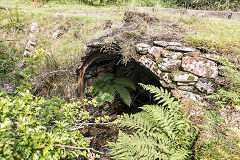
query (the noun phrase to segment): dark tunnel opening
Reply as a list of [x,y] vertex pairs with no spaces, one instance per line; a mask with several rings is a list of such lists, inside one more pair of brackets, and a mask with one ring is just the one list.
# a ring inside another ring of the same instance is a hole
[[84,78],[85,84],[85,94],[86,96],[90,96],[88,93],[87,88],[91,88],[100,78],[102,76],[106,73],[110,73],[114,75],[115,79],[116,78],[122,77],[130,79],[136,86],[136,91],[130,90],[129,89],[132,99],[132,103],[130,107],[124,103],[123,102],[120,97],[116,96],[117,103],[114,114],[131,113],[135,113],[140,111],[139,107],[143,106],[143,105],[155,103],[152,96],[149,92],[144,90],[139,84],[140,83],[153,85],[158,87],[161,86],[161,85],[157,76],[147,68],[139,62],[138,62],[134,59],[130,59],[129,63],[123,64],[122,61],[122,55],[118,55],[114,54],[112,55],[106,55],[99,58],[92,62],[86,70]]

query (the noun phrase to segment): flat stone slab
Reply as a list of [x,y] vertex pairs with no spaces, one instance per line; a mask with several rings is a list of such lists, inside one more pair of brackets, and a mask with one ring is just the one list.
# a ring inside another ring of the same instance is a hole
[[183,47],[173,46],[169,46],[165,48],[168,50],[178,52],[192,52],[197,51],[195,49],[187,47]]
[[173,81],[180,82],[193,82],[198,81],[198,77],[192,74],[187,72],[177,71],[173,71],[172,73],[173,77]]
[[207,78],[216,78],[218,75],[218,67],[216,63],[214,62],[201,57],[191,57],[187,56],[182,59],[182,68],[186,71],[193,73],[193,74]]
[[182,45],[182,44],[177,42],[173,42],[159,41],[154,41],[153,44],[157,46],[163,47],[172,46],[177,46],[181,47]]

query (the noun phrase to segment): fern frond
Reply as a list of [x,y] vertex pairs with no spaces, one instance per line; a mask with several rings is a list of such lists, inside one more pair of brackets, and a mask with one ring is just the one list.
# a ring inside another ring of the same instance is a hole
[[115,84],[114,86],[116,90],[116,93],[119,94],[119,95],[124,102],[125,103],[129,106],[131,105],[132,101],[131,96],[127,89],[120,85]]
[[131,89],[136,90],[136,86],[135,85],[130,79],[126,78],[118,78],[114,80],[114,84],[120,85],[127,88]]
[[[158,159],[165,160],[182,160],[188,158],[191,153],[191,148],[196,135],[189,125],[189,120],[183,116],[181,114],[177,106],[178,102],[171,99],[170,95],[167,91],[148,85],[142,85],[144,88],[157,95],[156,99],[160,100],[163,104],[162,106],[156,105],[146,105],[141,107],[142,111],[138,113],[130,115],[124,115],[124,118],[120,120],[119,126],[124,127],[128,127],[134,129],[136,132],[131,135],[126,134],[120,131],[119,136],[117,143],[109,143],[111,154],[115,159],[122,160],[130,159],[131,160],[154,160]],[[168,104],[173,105],[170,107],[175,107],[174,111],[169,109]],[[160,93],[164,93],[165,95],[161,97]]]
[[98,105],[102,105],[104,102],[108,102],[112,103],[114,99],[114,96],[108,93],[100,92],[98,95]]
[[160,88],[150,85],[145,85],[141,83],[139,83],[139,85],[152,94],[154,94],[154,97],[157,102],[158,100],[158,104],[162,104],[162,106],[165,106],[169,108],[169,109],[173,109],[173,110],[177,108],[179,104],[178,100],[177,102],[172,96],[171,98],[171,93],[169,93],[166,89],[165,91],[162,87]]
[[99,81],[102,82],[108,82],[114,79],[114,75],[110,73],[107,73],[105,74],[101,77]]

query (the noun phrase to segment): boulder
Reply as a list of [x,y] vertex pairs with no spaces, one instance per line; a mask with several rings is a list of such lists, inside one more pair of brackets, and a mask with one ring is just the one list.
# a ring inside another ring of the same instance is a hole
[[216,78],[218,75],[218,67],[216,63],[214,62],[201,57],[191,57],[187,56],[182,59],[182,68],[186,71],[193,73],[193,74],[207,78]]

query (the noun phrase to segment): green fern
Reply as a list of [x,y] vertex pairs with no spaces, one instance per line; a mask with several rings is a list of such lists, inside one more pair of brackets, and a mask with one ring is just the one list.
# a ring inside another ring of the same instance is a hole
[[183,117],[181,113],[178,108],[179,102],[172,99],[170,94],[168,91],[149,85],[140,84],[143,88],[155,94],[155,100],[158,100],[159,104],[164,104],[162,105],[146,105],[140,108],[144,110],[138,113],[130,115],[125,114],[124,117],[120,120],[119,127],[127,127],[136,131],[132,134],[127,134],[120,131],[119,134],[118,140],[116,143],[110,142],[109,145],[111,151],[110,153],[115,159],[120,160],[154,160],[158,159],[167,160],[182,160],[188,158],[192,153],[191,149],[193,145],[192,145],[195,139],[196,133],[190,126],[190,122],[187,118]]
[[92,92],[92,96],[96,95],[98,92],[98,104],[101,105],[105,102],[110,102],[111,104],[114,100],[117,93],[120,96],[124,103],[130,106],[132,102],[132,99],[130,94],[127,88],[129,89],[136,90],[135,84],[130,80],[129,79],[120,77],[121,78],[115,78],[114,80],[114,75],[109,73],[103,75],[99,81],[97,82],[93,88]]
[[221,57],[217,57],[216,60],[217,60],[222,64],[225,66],[225,71],[227,75],[227,79],[232,83],[230,85],[226,85],[215,93],[211,95],[207,96],[207,98],[209,98],[217,100],[217,104],[223,107],[227,104],[230,104],[235,108],[239,110],[240,110],[240,73],[233,64],[232,64],[225,58]]

